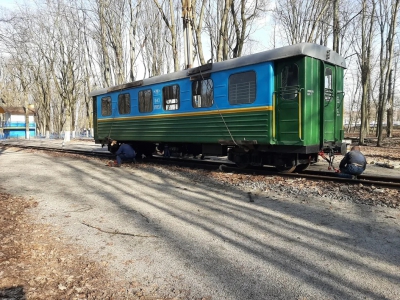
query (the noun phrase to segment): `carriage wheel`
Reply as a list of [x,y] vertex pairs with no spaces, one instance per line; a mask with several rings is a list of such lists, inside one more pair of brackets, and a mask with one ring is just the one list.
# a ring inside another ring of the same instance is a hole
[[296,165],[291,166],[289,165],[278,165],[274,167],[280,172],[283,173],[291,173],[296,169]]
[[310,163],[306,163],[304,164],[300,164],[296,166],[295,171],[296,172],[302,172],[306,170],[310,165]]

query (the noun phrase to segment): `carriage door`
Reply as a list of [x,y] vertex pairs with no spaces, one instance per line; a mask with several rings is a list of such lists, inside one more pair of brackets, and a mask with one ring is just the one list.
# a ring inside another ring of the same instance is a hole
[[336,84],[335,67],[324,63],[324,85],[322,99],[322,111],[321,109],[322,117],[322,125],[323,127],[321,131],[323,135],[322,137],[322,141],[335,141],[336,104]]
[[284,145],[289,145],[298,144],[301,140],[302,133],[300,124],[301,122],[301,106],[300,83],[299,73],[300,75],[301,58],[298,59],[285,60],[277,64],[277,84],[276,91],[274,96],[275,100],[274,113],[274,125],[273,136],[275,139],[277,144]]

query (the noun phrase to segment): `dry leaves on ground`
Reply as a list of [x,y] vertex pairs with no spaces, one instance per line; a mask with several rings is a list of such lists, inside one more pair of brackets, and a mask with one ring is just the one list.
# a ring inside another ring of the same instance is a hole
[[[105,270],[104,266],[108,262],[93,262],[88,259],[84,250],[70,244],[61,236],[57,236],[54,229],[47,225],[35,223],[25,210],[37,206],[37,202],[32,199],[27,200],[0,192],[0,205],[2,213],[0,217],[0,238],[1,242],[0,249],[0,299],[115,299],[150,299],[144,296],[142,291],[136,282],[124,283],[113,280],[114,276]],[[151,299],[161,299],[156,297],[151,297]]]

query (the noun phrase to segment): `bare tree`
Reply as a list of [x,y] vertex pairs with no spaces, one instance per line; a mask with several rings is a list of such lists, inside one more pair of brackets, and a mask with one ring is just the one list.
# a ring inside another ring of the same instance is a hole
[[[10,67],[8,69],[14,78],[16,86],[19,91],[19,104],[25,109],[25,135],[26,139],[30,139],[29,116],[29,89],[31,82],[29,71],[30,58],[28,52],[28,42],[30,37],[29,26],[30,19],[22,16],[22,14],[18,15],[16,14],[8,20],[8,30],[2,37],[2,39],[5,43],[6,50],[9,56],[9,60],[8,62]],[[25,19],[23,24],[20,19]]]
[[28,90],[31,82],[28,74],[24,70],[24,64],[17,52],[11,63],[13,64],[13,73],[14,77],[18,80],[20,89],[20,95],[22,96],[20,99],[20,103],[23,107],[25,112],[25,138],[28,139],[30,138],[29,115],[29,107]]
[[130,74],[129,78],[131,82],[135,80],[135,70],[136,54],[135,50],[136,46],[136,42],[137,26],[139,17],[140,7],[142,2],[139,0],[136,6],[137,7],[134,7],[132,1],[129,1],[130,13],[130,20],[129,37],[130,53],[129,57],[130,65]]
[[76,19],[76,7],[69,5],[65,5],[57,1],[53,6],[48,4],[51,12],[54,30],[54,34],[51,38],[54,45],[54,49],[53,56],[50,67],[53,83],[61,101],[61,114],[62,118],[58,119],[63,123],[64,135],[64,140],[69,141],[71,137],[71,130],[73,138],[77,128],[76,115],[76,107],[81,81],[83,53],[80,46],[84,43],[80,29],[79,24]]
[[388,88],[390,83],[389,78],[392,66],[394,43],[395,30],[398,22],[397,17],[400,5],[400,0],[382,0],[379,5],[378,22],[380,30],[381,49],[380,54],[380,75],[379,92],[378,115],[378,119],[377,138],[378,136],[377,146],[382,146],[383,128],[383,122],[388,93]]
[[235,45],[232,50],[232,58],[240,57],[242,54],[245,41],[249,38],[251,23],[256,20],[263,16],[266,11],[266,2],[262,0],[251,1],[243,0],[238,1],[232,1],[231,6],[231,12],[232,20],[235,30]]
[[[358,77],[357,78],[358,73],[355,77],[355,79],[353,83],[352,81],[350,92],[351,90],[350,97],[350,101],[348,102],[347,115],[347,120],[345,119],[347,122],[347,130],[348,134],[351,130],[353,122],[355,125],[357,122],[357,116],[352,112],[358,111],[358,109],[360,101],[359,93],[360,87],[360,81]],[[353,129],[354,130],[356,126],[354,126]]]
[[163,43],[163,39],[164,33],[168,34],[169,29],[162,26],[162,21],[159,17],[159,13],[158,8],[152,5],[142,11],[141,16],[140,22],[142,25],[141,30],[141,34],[144,38],[142,44],[143,54],[142,52],[143,60],[143,65],[145,68],[145,72],[144,76],[146,76],[146,72],[148,72],[150,76],[154,76],[162,74],[164,70],[165,65],[164,52],[169,53],[173,52],[168,50],[172,47],[166,47],[165,43]]
[[324,31],[324,27],[329,26],[332,16],[328,14],[331,2],[322,0],[276,0],[276,6],[273,13],[276,21],[282,25],[288,44],[294,44],[303,42],[316,43],[321,39],[321,35]]
[[174,71],[178,71],[180,68],[179,57],[179,53],[177,44],[178,32],[177,30],[178,28],[176,24],[175,15],[174,0],[168,0],[166,7],[164,8],[159,4],[158,0],[153,0],[159,11],[169,31],[171,40],[166,42],[172,47],[172,55],[174,63]]
[[[121,84],[126,81],[126,70],[124,58],[124,35],[127,30],[124,24],[130,24],[126,21],[127,19],[127,0],[98,0],[102,2],[106,2],[106,9],[103,13],[103,21],[106,27],[107,33],[107,38],[113,52],[113,56],[115,75],[116,80],[115,81],[116,84]],[[129,13],[130,16],[130,10]]]
[[221,16],[220,21],[220,25],[218,29],[218,35],[216,39],[217,45],[217,61],[227,60],[227,56],[228,34],[228,22],[229,10],[233,0],[225,0],[223,4]]
[[197,4],[197,0],[193,0],[192,3],[194,10],[195,8],[195,12],[193,15],[193,26],[195,35],[195,39],[194,46],[195,52],[198,56],[201,65],[207,64],[206,63],[204,56],[203,45],[202,40],[203,26],[205,10],[207,2],[207,0],[201,0],[198,6]]
[[339,0],[333,0],[333,45],[332,50],[338,52],[339,54],[339,27],[340,29],[339,20]]
[[111,72],[110,59],[108,51],[107,42],[107,29],[105,13],[106,7],[105,9],[105,4],[103,0],[95,0],[97,1],[99,21],[100,31],[100,39],[102,59],[103,75],[103,79],[106,86],[110,86],[112,82],[111,81]]
[[394,65],[394,70],[392,69],[390,73],[389,80],[388,102],[387,117],[387,137],[392,137],[394,122],[395,97],[395,92],[394,94],[396,83],[396,79],[397,67],[399,63],[399,56],[395,54]]
[[[370,86],[369,88],[371,73],[371,51],[373,40],[374,27],[375,13],[376,2],[372,0],[370,4],[368,0],[363,0],[362,16],[361,29],[361,53],[359,62],[361,74],[362,95],[361,102],[361,119],[360,134],[359,138],[360,144],[364,144],[364,140],[368,132],[369,118],[368,110],[369,94]],[[368,7],[372,8],[369,10],[366,8]]]
[[245,0],[219,0],[215,1],[209,1],[207,5],[201,7],[205,9],[204,26],[203,34],[208,34],[211,51],[211,56],[212,60],[220,61],[238,57],[251,50],[251,43],[252,45],[251,35],[254,29],[254,24],[261,20],[265,17],[266,9],[268,2],[267,0],[259,0],[255,1]]

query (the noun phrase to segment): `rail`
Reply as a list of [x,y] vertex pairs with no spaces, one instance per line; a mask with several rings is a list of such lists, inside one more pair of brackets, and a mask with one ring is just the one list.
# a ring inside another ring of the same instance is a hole
[[[230,164],[224,161],[198,160],[188,160],[180,158],[169,158],[159,157],[147,158],[146,161],[167,165],[173,165],[183,167],[213,170],[219,170],[225,172],[233,172],[243,174],[290,177],[296,178],[307,178],[313,180],[317,180],[346,183],[351,184],[357,184],[370,185],[400,189],[400,178],[396,177],[392,177],[365,175],[361,175],[356,179],[351,179],[338,177],[336,173],[332,172],[307,170],[300,173],[281,173],[277,171],[272,167],[267,167],[249,168],[243,169],[237,168],[234,164]],[[21,148],[65,153],[111,159],[115,158],[115,155],[107,152],[102,152],[60,148],[55,148],[39,146],[33,146],[2,142],[0,145]]]

